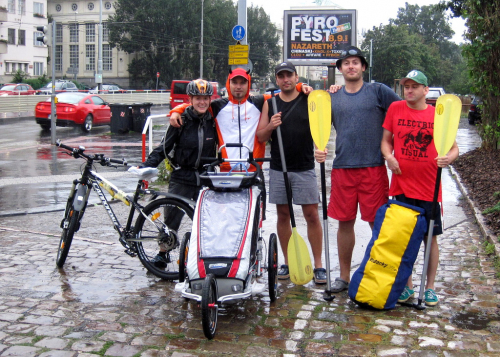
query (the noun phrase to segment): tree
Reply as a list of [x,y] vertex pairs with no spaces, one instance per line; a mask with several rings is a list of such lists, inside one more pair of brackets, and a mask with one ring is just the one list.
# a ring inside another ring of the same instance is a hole
[[464,45],[463,52],[467,60],[474,92],[483,98],[482,122],[480,133],[482,140],[482,147],[487,148],[498,148],[500,137],[500,75],[500,40],[498,36],[500,32],[500,0],[453,0],[448,2],[448,6],[453,12],[456,17],[460,16],[466,19],[466,25],[468,29],[465,36],[471,42]]
[[[115,14],[109,17],[109,41],[112,46],[131,54],[135,55],[128,68],[132,81],[148,85],[155,84],[157,71],[161,73],[161,78],[168,84],[174,79],[192,79],[200,76],[201,12],[202,1],[198,0],[153,0],[147,1],[117,0]],[[228,46],[236,44],[231,35],[233,26],[237,24],[237,10],[232,0],[203,0],[203,78],[225,82],[229,68],[228,61]],[[255,45],[250,47],[250,58],[255,54],[254,68],[263,74],[267,74],[272,66],[269,62],[280,57],[275,53],[279,48],[276,30],[266,13],[259,7],[250,7],[248,11],[249,36]]]
[[437,60],[431,51],[427,51],[418,35],[411,35],[408,30],[408,26],[404,25],[397,26],[393,24],[377,26],[366,33],[362,47],[369,48],[370,40],[373,40],[373,63],[372,67],[373,73],[373,79],[377,81],[393,87],[395,79],[402,78],[412,69],[418,69],[432,77],[435,72],[432,65]]
[[264,77],[268,75],[273,69],[277,61],[279,61],[281,53],[281,48],[279,45],[279,38],[276,26],[270,21],[270,17],[265,12],[263,8],[253,6],[247,9],[247,22],[249,30],[248,40],[250,45],[250,59],[253,61],[254,71],[253,77],[257,76]]
[[454,87],[464,91],[464,94],[469,92],[464,82],[459,87],[454,79],[462,76],[463,64],[463,59],[458,45],[450,41],[453,32],[448,22],[449,18],[446,14],[444,8],[437,6],[426,6],[410,5],[406,3],[404,8],[399,9],[397,19],[389,19],[389,25],[375,27],[366,33],[363,44],[363,48],[369,48],[370,40],[373,40],[373,78],[392,87],[394,79],[400,78],[413,69],[418,69],[425,73],[429,80],[430,85],[448,88],[451,83],[455,82]]

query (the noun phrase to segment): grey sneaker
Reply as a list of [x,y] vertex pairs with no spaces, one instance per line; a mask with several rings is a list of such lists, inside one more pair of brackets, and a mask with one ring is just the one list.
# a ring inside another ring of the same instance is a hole
[[314,276],[313,278],[315,283],[318,284],[326,284],[327,280],[326,271],[324,268],[317,268],[312,272],[314,272]]
[[278,272],[278,279],[282,280],[289,279],[289,270],[288,265],[281,265],[280,269]]

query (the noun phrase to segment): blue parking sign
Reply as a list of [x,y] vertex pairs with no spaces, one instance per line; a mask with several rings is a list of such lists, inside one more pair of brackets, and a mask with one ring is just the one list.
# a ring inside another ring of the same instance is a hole
[[240,25],[237,25],[233,27],[232,34],[233,38],[237,41],[242,41],[245,36],[245,29],[244,27]]

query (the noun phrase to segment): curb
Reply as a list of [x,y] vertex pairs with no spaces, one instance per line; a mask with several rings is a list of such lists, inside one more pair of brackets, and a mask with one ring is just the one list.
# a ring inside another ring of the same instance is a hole
[[500,257],[500,247],[499,238],[496,237],[487,225],[484,217],[471,198],[466,188],[461,182],[459,173],[450,165],[451,172],[463,196],[467,202],[472,211],[478,225],[481,233],[486,240],[495,247],[495,254]]

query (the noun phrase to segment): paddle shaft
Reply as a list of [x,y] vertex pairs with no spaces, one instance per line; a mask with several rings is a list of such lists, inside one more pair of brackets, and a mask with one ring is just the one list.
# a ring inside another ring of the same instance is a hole
[[431,248],[432,243],[433,231],[437,208],[438,204],[437,204],[441,179],[442,168],[438,166],[437,172],[436,181],[433,200],[432,204],[431,215],[425,249],[424,265],[423,268],[420,288],[418,301],[418,305],[422,304],[425,288],[426,276],[428,268]]
[[[277,132],[278,144],[279,148],[282,167],[284,177],[284,181],[286,189],[287,199],[290,213],[291,223],[292,228],[295,228],[296,226],[294,215],[292,200],[292,191],[288,176],[284,151],[280,126],[276,128]],[[274,93],[271,93],[272,97],[272,103],[274,114],[278,113],[277,107],[276,100]]]
[[322,200],[323,216],[323,230],[324,234],[325,256],[326,270],[327,282],[327,286],[325,290],[327,297],[330,297],[331,293],[330,265],[329,248],[328,225],[327,207],[326,188],[326,175],[325,164],[323,161],[320,165],[321,173]]

